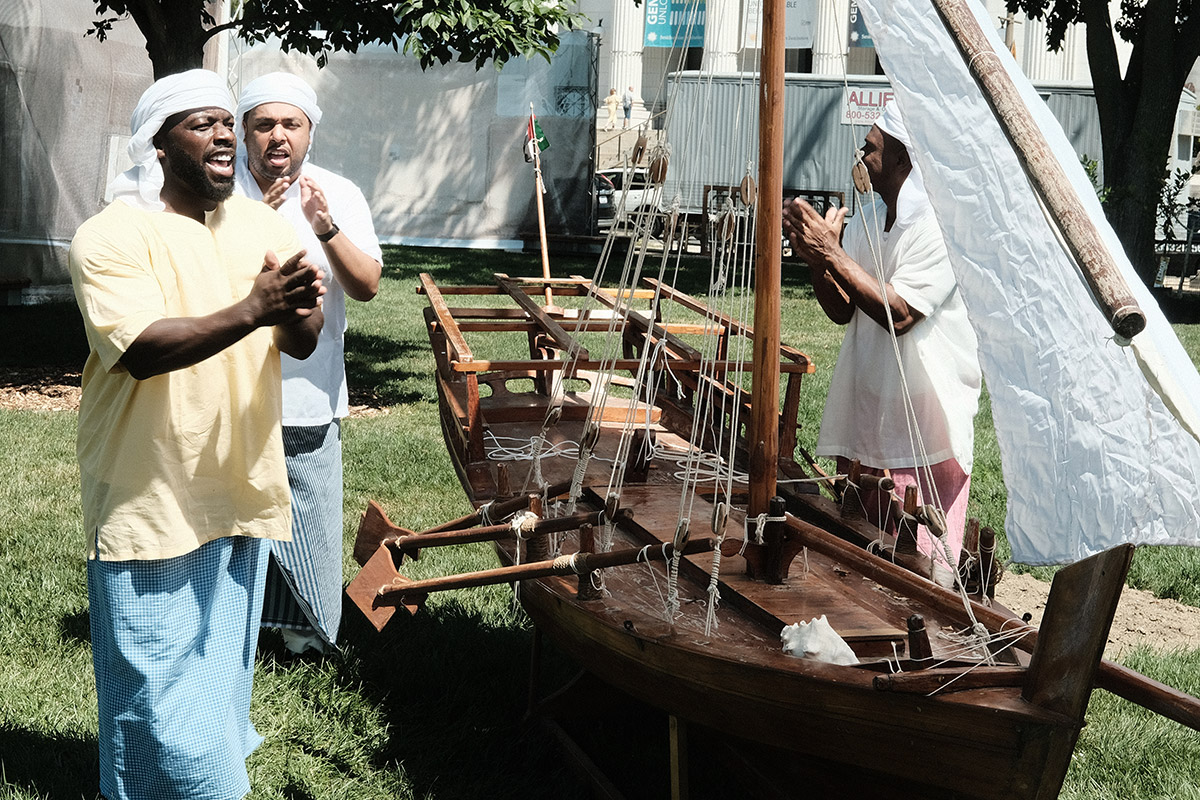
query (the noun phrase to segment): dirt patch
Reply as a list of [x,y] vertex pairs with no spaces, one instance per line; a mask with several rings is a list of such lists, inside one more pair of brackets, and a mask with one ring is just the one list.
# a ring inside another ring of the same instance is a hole
[[[1146,645],[1160,651],[1191,650],[1200,642],[1200,608],[1169,600],[1161,599],[1146,591],[1127,587],[1123,590],[1104,655],[1111,660],[1139,645]],[[1050,583],[1039,580],[1028,574],[1007,573],[996,586],[996,600],[1019,615],[1029,613],[1032,625],[1040,624],[1050,587]]]
[[[75,367],[51,367],[27,368],[8,367],[0,368],[0,409],[28,411],[78,411],[81,392],[81,372]],[[388,413],[391,408],[374,392],[351,389],[349,399],[349,417],[370,417]]]
[[0,369],[0,409],[9,410],[66,411],[78,410],[80,394],[81,372],[76,368],[64,367],[22,368],[9,367]]

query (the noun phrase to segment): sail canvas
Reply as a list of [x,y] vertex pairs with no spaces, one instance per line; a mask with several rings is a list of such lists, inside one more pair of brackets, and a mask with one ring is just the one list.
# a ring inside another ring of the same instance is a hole
[[1200,377],[1155,302],[1134,271],[1105,217],[1089,180],[1058,123],[1000,41],[983,6],[970,1],[971,10],[1036,121],[1147,317],[1147,327],[1127,347],[1118,342],[1020,166],[1020,162],[933,5],[926,0],[882,0],[860,6],[914,143],[912,154],[924,175],[980,347],[980,359],[990,396],[1008,494],[1006,532],[1015,561],[1031,564],[1069,563],[1122,542],[1200,545],[1200,447],[1192,398],[1200,397]]

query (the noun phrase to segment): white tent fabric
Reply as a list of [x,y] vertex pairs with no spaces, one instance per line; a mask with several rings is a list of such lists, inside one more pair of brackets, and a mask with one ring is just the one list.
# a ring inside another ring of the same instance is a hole
[[1065,134],[1001,42],[985,9],[972,1],[972,10],[1113,254],[1149,322],[1132,347],[1119,347],[1074,263],[1051,226],[1010,145],[933,6],[928,1],[880,0],[860,5],[914,143],[913,152],[925,178],[980,345],[980,358],[990,395],[1008,494],[1006,532],[1016,562],[1032,564],[1068,563],[1122,542],[1200,545],[1200,443],[1188,429],[1196,431],[1193,398],[1200,398],[1200,376],[1128,261]]

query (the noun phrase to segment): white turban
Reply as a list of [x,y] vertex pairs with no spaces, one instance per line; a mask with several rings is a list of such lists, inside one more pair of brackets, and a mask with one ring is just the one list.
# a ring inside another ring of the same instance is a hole
[[132,137],[128,145],[127,153],[134,166],[111,181],[107,189],[113,199],[120,198],[129,205],[149,211],[162,211],[165,207],[159,197],[164,181],[164,176],[153,140],[167,118],[182,111],[214,107],[233,112],[234,104],[226,83],[217,73],[202,69],[195,69],[165,77],[152,84],[142,95],[131,116]]
[[925,187],[913,150],[911,139],[904,124],[897,101],[893,99],[885,105],[882,113],[875,121],[875,125],[883,132],[903,144],[908,151],[912,169],[900,190],[897,199],[897,221],[903,224],[908,222],[922,211],[930,203]]
[[875,124],[880,130],[898,140],[907,148],[911,147],[911,142],[901,116],[897,102],[893,99],[885,105],[881,115],[875,120]]
[[283,72],[272,72],[259,77],[248,83],[241,93],[237,108],[235,121],[238,141],[241,150],[245,132],[243,125],[244,117],[248,112],[265,103],[284,103],[297,107],[305,113],[311,123],[310,142],[315,136],[315,130],[322,117],[322,112],[317,103],[316,93],[308,83],[298,76]]

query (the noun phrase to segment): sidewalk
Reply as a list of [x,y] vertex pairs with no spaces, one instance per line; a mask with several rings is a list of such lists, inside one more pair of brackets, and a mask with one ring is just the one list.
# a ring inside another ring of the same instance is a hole
[[[620,129],[618,119],[618,129],[604,132],[603,123],[597,124],[596,135],[597,147],[596,170],[622,166],[630,156],[639,136],[644,132],[647,138],[647,154],[657,143],[663,131],[649,129],[649,126],[630,127],[627,131]],[[643,166],[647,163],[643,157]]]

